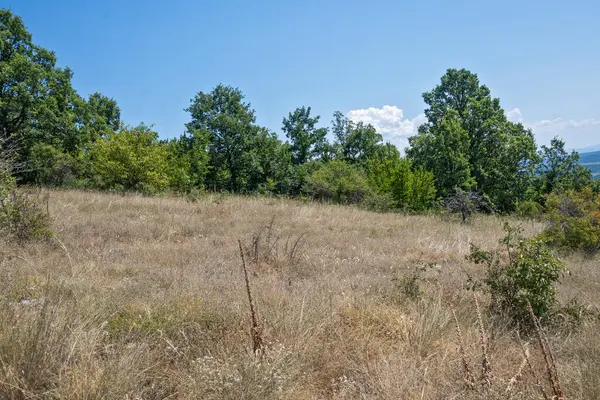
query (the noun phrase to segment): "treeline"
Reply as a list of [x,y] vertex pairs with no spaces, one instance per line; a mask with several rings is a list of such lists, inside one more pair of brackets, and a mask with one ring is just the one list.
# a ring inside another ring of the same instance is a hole
[[578,154],[565,152],[563,141],[555,138],[550,145],[537,148],[532,132],[521,124],[509,121],[497,98],[470,71],[450,69],[432,91],[424,93],[426,121],[411,139],[405,157],[371,125],[351,121],[340,112],[336,112],[329,127],[319,127],[320,117],[305,105],[290,112],[282,121],[283,141],[274,132],[257,124],[255,113],[240,89],[218,84],[211,92],[198,92],[187,109],[190,119],[180,137],[163,141],[150,125],[128,126],[120,119],[120,110],[115,100],[96,92],[85,99],[71,86],[72,70],[57,67],[55,54],[34,44],[21,19],[6,10],[0,10],[0,133],[2,146],[18,146],[15,164],[21,166],[14,172],[20,184],[89,188],[116,191],[138,191],[151,194],[169,191],[187,193],[206,191],[300,196],[346,204],[361,204],[375,210],[399,209],[421,211],[436,207],[446,198],[462,193],[477,193],[491,211],[508,212],[544,204],[548,194],[588,188],[597,193],[599,189],[588,170],[578,164]]

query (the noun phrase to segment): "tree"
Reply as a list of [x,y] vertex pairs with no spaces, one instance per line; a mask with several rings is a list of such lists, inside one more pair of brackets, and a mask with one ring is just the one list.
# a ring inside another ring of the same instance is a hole
[[205,184],[205,178],[208,172],[209,166],[209,158],[208,147],[210,140],[210,134],[204,130],[187,131],[181,137],[170,142],[171,150],[175,155],[179,159],[186,164],[192,187],[204,188]]
[[87,100],[81,99],[77,102],[75,107],[80,135],[80,143],[87,144],[118,130],[119,130],[121,122],[120,117],[120,109],[115,100],[97,92],[90,95]]
[[453,110],[443,117],[438,129],[429,129],[425,125],[419,134],[410,138],[411,148],[407,150],[408,156],[425,169],[433,172],[436,179],[436,184],[438,195],[445,198],[456,188],[468,189],[476,185],[470,173],[470,165],[468,157],[469,145],[469,138],[467,132],[461,125],[457,112]]
[[[30,34],[19,17],[15,16],[8,10],[0,10],[0,137],[5,138],[5,143],[18,143],[19,150],[17,157],[19,163],[34,164],[43,160],[46,171],[42,175],[51,170],[71,173],[64,166],[72,162],[64,162],[76,154],[81,143],[80,133],[77,127],[77,108],[82,100],[71,86],[72,72],[69,68],[57,68],[54,53],[34,44]],[[36,165],[29,165],[16,173],[22,182],[40,182],[40,174],[35,169]],[[58,165],[50,165],[53,159]],[[48,180],[46,175],[41,181]]]
[[361,122],[355,123],[351,121],[340,112],[336,110],[332,123],[333,127],[332,129],[335,139],[335,147],[339,152],[341,157],[348,162],[364,166],[369,159],[373,158],[383,144],[383,138],[372,125]]
[[31,35],[26,29],[21,19],[5,9],[0,9],[0,135],[5,138],[21,137],[37,128],[37,134],[59,137],[63,136],[72,129],[71,120],[71,102],[74,92],[70,83],[72,72],[67,68],[63,69],[55,67],[56,59],[54,53],[33,44]]
[[[423,98],[428,107],[425,111],[427,122],[420,127],[417,135],[409,139],[412,148],[407,149],[407,154],[417,166],[425,168],[432,167],[433,162],[431,157],[441,157],[451,167],[447,170],[440,165],[433,165],[438,183],[438,190],[440,194],[448,193],[453,182],[459,187],[470,187],[488,196],[500,210],[509,211],[513,209],[517,201],[523,198],[536,158],[536,147],[532,132],[521,125],[508,121],[498,99],[492,98],[489,89],[484,85],[480,85],[478,76],[466,70],[449,69],[441,79],[441,83],[431,91],[423,94]],[[451,155],[444,154],[455,145],[459,146]]]
[[208,187],[219,190],[225,189],[234,192],[246,191],[252,165],[252,145],[259,132],[259,128],[255,123],[255,115],[249,104],[243,102],[244,96],[240,89],[220,84],[208,93],[200,92],[192,99],[190,108],[186,109],[190,114],[192,119],[186,126],[188,134],[205,135],[209,138],[208,142],[209,168],[206,180]]
[[321,116],[311,117],[311,108],[303,107],[296,109],[293,113],[289,113],[288,117],[283,119],[283,130],[290,142],[294,165],[303,164],[319,157],[327,147],[325,145],[327,132],[327,128],[315,128]]
[[579,154],[574,151],[569,153],[564,149],[565,144],[563,140],[556,137],[551,140],[550,146],[543,145],[539,151],[539,161],[535,168],[536,190],[538,196],[543,196],[556,191],[563,191],[574,190],[578,191],[591,184],[592,180],[591,172],[586,168],[579,164]]
[[276,134],[265,128],[260,128],[259,132],[252,143],[253,153],[253,167],[251,171],[248,187],[250,191],[257,191],[267,194],[290,194],[293,185],[292,154],[289,143],[283,143],[278,139]]

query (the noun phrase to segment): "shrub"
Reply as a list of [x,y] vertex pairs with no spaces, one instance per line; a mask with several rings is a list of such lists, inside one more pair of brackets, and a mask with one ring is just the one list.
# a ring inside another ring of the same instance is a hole
[[50,217],[44,209],[43,200],[39,195],[19,191],[15,188],[12,188],[4,194],[0,196],[0,234],[9,240],[13,240],[20,243],[31,240],[45,238],[51,236],[50,225]]
[[515,211],[516,215],[522,218],[531,219],[538,219],[542,217],[543,211],[542,206],[537,202],[533,200],[526,200],[518,203],[517,202]]
[[390,193],[381,193],[373,192],[366,195],[361,204],[364,208],[370,211],[379,212],[389,212],[396,208],[397,203],[393,197]]
[[458,213],[461,215],[463,223],[468,221],[471,218],[472,214],[478,211],[485,211],[489,212],[492,210],[487,201],[482,196],[475,192],[466,192],[459,188],[455,188],[455,193],[447,197],[444,201],[444,207],[450,214]]
[[593,192],[590,187],[578,192],[570,191],[560,194],[552,194],[547,197],[546,204],[548,219],[550,223],[549,227],[540,234],[539,239],[551,245],[562,249],[574,251],[583,251],[589,254],[594,254],[600,250],[600,195]]
[[308,177],[304,188],[307,194],[314,199],[322,201],[331,201],[342,204],[357,204],[361,202],[370,191],[366,180],[361,170],[354,166],[346,162],[339,160],[334,160],[322,165]]
[[400,158],[399,155],[386,157],[379,155],[368,162],[366,170],[368,181],[373,191],[380,194],[388,194],[393,200],[395,207],[413,211],[422,211],[428,209],[434,204],[436,192],[434,178],[431,172],[420,169],[413,169],[411,161],[407,159]]
[[39,195],[35,195],[17,190],[16,182],[13,176],[13,172],[15,168],[14,157],[14,148],[8,147],[4,141],[0,140],[0,237],[10,241],[24,242],[29,240],[47,237],[50,235],[50,219],[47,212],[44,211],[43,202]]
[[136,191],[151,194],[163,191],[169,188],[184,192],[188,189],[191,182],[186,170],[189,166],[184,159],[176,159],[174,151],[168,144],[158,142],[158,134],[144,124],[134,128],[123,128],[118,132],[109,134],[93,143],[89,152],[93,185],[103,190]]
[[[493,310],[508,316],[516,323],[524,325],[530,325],[528,306],[530,303],[536,317],[541,318],[548,317],[556,302],[555,298],[556,292],[555,286],[558,282],[564,269],[561,261],[554,257],[544,243],[536,239],[526,240],[521,236],[521,227],[514,228],[505,222],[506,236],[500,241],[505,247],[505,256],[499,251],[485,251],[472,244],[470,254],[467,259],[477,264],[482,264],[486,266],[487,274],[483,282],[491,294]],[[508,261],[502,261],[505,257]]]

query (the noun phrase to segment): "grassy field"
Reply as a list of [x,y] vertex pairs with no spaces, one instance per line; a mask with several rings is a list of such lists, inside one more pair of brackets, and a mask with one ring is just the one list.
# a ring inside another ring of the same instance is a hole
[[[544,360],[535,337],[523,337],[535,375],[523,363],[523,349],[512,330],[486,312],[487,296],[477,294],[488,339],[491,388],[466,385],[453,310],[459,322],[465,355],[477,380],[481,372],[481,349],[475,298],[467,288],[467,276],[482,277],[482,268],[464,261],[471,242],[491,249],[503,235],[501,218],[482,216],[469,225],[438,217],[371,213],[351,208],[294,202],[286,200],[212,196],[194,202],[173,198],[150,198],[69,191],[51,191],[49,207],[57,240],[23,246],[0,244],[0,399],[426,399],[543,398],[536,379],[551,397]],[[600,320],[585,317],[579,326],[552,329],[546,334],[557,362],[559,381],[568,399],[600,399]],[[600,270],[598,261],[573,255],[565,260],[570,272],[561,283],[559,297],[563,305],[575,297],[587,309],[597,314],[600,307]],[[249,306],[237,239],[244,245],[251,290],[257,313],[263,357],[253,355]],[[525,222],[526,234],[533,235],[543,228],[540,223]]]

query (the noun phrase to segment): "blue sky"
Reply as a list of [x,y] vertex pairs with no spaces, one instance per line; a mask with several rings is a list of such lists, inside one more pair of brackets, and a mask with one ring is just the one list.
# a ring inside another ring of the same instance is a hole
[[270,0],[261,1],[125,0],[88,1],[70,0],[4,0],[1,7],[7,7],[23,18],[36,43],[57,52],[59,63],[75,70],[74,85],[82,96],[98,91],[117,100],[122,112],[122,119],[129,124],[153,123],[162,137],[180,136],[189,117],[185,110],[196,91],[208,91],[221,82],[241,88],[256,111],[258,122],[281,134],[281,119],[298,106],[311,106],[326,126],[337,109],[354,119],[372,122],[388,139],[402,148],[421,120],[424,107],[420,94],[433,88],[447,68],[467,68],[476,73],[499,99],[511,118],[532,127],[540,144],[559,134],[572,149],[600,143],[600,4],[594,1],[398,1],[308,0],[297,2]]

